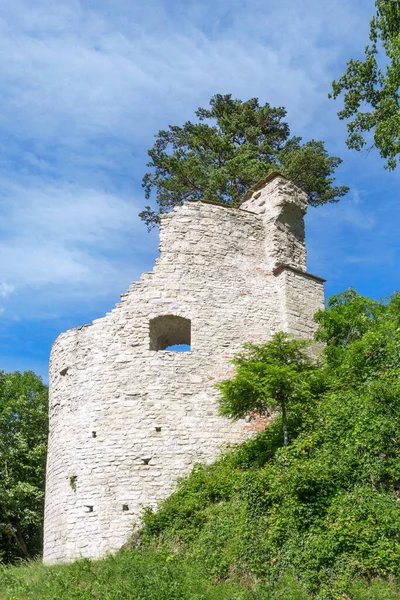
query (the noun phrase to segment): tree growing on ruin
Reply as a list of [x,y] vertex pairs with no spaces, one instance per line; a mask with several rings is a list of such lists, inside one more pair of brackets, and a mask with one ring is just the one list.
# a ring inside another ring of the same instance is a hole
[[0,371],[0,561],[11,562],[17,558],[33,556],[41,551],[45,476],[45,468],[48,428],[48,390],[40,378],[31,371],[7,373]]
[[399,161],[400,147],[400,0],[375,0],[376,12],[370,23],[370,43],[366,46],[364,59],[351,59],[347,64],[347,70],[338,80],[333,82],[333,91],[330,97],[336,98],[344,92],[344,108],[337,113],[341,120],[349,119],[347,125],[348,133],[347,144],[349,148],[359,150],[377,148],[382,158],[386,160],[386,168],[393,170]]
[[321,379],[317,373],[317,365],[305,351],[311,342],[304,340],[293,340],[287,333],[277,332],[270,341],[262,344],[246,344],[243,351],[237,354],[231,362],[237,367],[234,377],[216,384],[221,393],[219,400],[219,410],[221,415],[230,417],[235,420],[245,417],[249,413],[257,413],[264,415],[276,410],[281,414],[283,441],[284,446],[289,445],[288,412],[296,405],[310,402],[321,389]]
[[237,206],[243,196],[253,185],[273,171],[279,171],[308,194],[309,203],[314,206],[337,201],[348,192],[348,187],[334,185],[334,172],[342,161],[338,157],[330,156],[322,141],[310,140],[302,144],[302,138],[291,136],[288,124],[284,120],[287,111],[282,107],[276,108],[267,103],[260,105],[257,98],[241,101],[229,95],[218,94],[211,98],[209,108],[199,108],[195,113],[197,122],[187,121],[183,126],[175,125],[158,132],[154,145],[148,152],[151,161],[147,165],[150,169],[143,178],[146,199],[150,199],[154,191],[158,207],[155,211],[149,205],[139,214],[150,229],[159,222],[159,216],[188,200],[204,199],[218,202],[226,205]]

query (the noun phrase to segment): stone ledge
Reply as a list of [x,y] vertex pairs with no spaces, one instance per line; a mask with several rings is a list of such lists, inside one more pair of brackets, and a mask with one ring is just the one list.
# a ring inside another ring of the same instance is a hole
[[185,202],[190,203],[196,203],[207,204],[231,210],[236,210],[241,212],[245,212],[250,214],[258,216],[256,212],[250,211],[246,209],[240,208],[240,206],[233,206],[215,201],[202,199],[189,199]]
[[309,273],[301,270],[295,267],[285,264],[279,264],[273,271],[273,275],[277,276],[282,272],[285,270],[289,270],[297,274],[299,274],[312,279],[321,283],[325,283],[327,280],[318,276]]

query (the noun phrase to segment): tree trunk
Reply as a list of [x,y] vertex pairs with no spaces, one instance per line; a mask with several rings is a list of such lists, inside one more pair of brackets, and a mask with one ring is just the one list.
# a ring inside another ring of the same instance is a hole
[[25,558],[29,558],[31,556],[30,555],[24,540],[18,528],[14,528],[11,522],[10,521],[8,522],[9,530],[11,535],[14,539],[17,545],[23,554]]
[[287,423],[286,406],[285,404],[282,404],[282,426],[283,430],[284,446],[287,446],[289,443],[289,439],[287,427]]

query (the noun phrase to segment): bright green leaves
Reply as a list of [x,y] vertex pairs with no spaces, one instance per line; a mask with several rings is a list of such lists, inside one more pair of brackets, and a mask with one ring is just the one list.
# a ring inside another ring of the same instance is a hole
[[[350,60],[347,65],[347,70],[338,80],[333,82],[333,91],[331,97],[336,98],[344,91],[344,107],[338,114],[340,120],[349,119],[347,144],[349,148],[360,150],[369,145],[378,149],[381,155],[386,161],[386,168],[394,169],[399,159],[400,149],[400,105],[399,100],[400,78],[400,0],[375,0],[377,11],[370,24],[370,36],[371,44],[365,47],[365,60]],[[373,131],[373,143],[366,135]]]
[[244,102],[234,99],[229,95],[216,94],[210,101],[210,109],[199,108],[196,112],[198,123],[187,122],[182,126],[172,126],[158,132],[154,146],[148,152],[150,159],[148,165],[151,169],[142,180],[148,200],[154,190],[159,211],[154,211],[148,206],[140,215],[150,229],[158,223],[160,215],[190,199],[204,199],[234,206],[238,205],[243,196],[253,185],[273,171],[280,171],[308,194],[310,204],[315,205],[338,201],[349,189],[344,186],[334,186],[333,173],[342,160],[337,157],[330,157],[322,142],[312,141],[302,144],[300,137],[290,137],[289,126],[282,120],[286,115],[285,109],[271,107],[268,103],[260,105],[258,99],[254,98]]
[[4,553],[4,560],[10,561],[19,556],[26,556],[41,552],[41,529],[43,518],[44,485],[48,424],[47,399],[47,388],[33,372],[29,371],[24,373],[0,373],[0,553]]
[[316,381],[314,374],[316,366],[308,355],[303,351],[310,344],[303,340],[292,340],[286,333],[278,332],[273,337],[271,341],[260,345],[250,344],[245,345],[245,351],[237,354],[233,361],[237,368],[233,379],[224,381],[216,384],[221,393],[220,402],[220,414],[237,419],[243,417],[250,412],[264,414],[278,409],[282,414],[282,426],[285,446],[289,440],[287,428],[287,411],[295,404],[307,403],[314,397],[312,384]]
[[328,342],[325,354],[329,366],[343,383],[350,383],[354,385],[359,381],[373,380],[381,375],[383,365],[386,372],[394,373],[400,366],[400,296],[396,293],[386,304],[359,295],[351,289],[333,297],[327,301],[327,310],[318,312],[315,317],[320,326],[316,336],[319,341]]

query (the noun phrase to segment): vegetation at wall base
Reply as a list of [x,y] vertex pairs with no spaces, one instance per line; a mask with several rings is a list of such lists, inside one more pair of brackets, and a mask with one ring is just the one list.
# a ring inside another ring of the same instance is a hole
[[[313,598],[299,581],[289,572],[285,574],[273,585],[255,581],[243,580],[218,581],[210,579],[199,566],[181,560],[170,554],[148,550],[126,550],[98,561],[83,559],[70,564],[46,566],[34,561],[11,567],[0,567],[0,600],[199,600],[309,600]],[[359,580],[352,583],[349,595],[341,597],[356,600],[398,600],[400,596],[400,589],[396,583],[382,580],[376,580],[370,583]]]
[[268,582],[276,582],[289,570],[313,598],[329,600],[349,597],[353,579],[360,577],[366,581],[400,576],[400,298],[397,294],[385,304],[364,298],[350,290],[328,301],[327,310],[316,315],[319,325],[318,340],[327,342],[323,372],[326,391],[309,403],[294,407],[288,417],[290,445],[284,448],[280,415],[263,433],[227,453],[211,466],[197,465],[189,477],[182,480],[176,492],[161,504],[157,512],[147,509],[144,516],[144,528],[137,537],[135,545],[158,549],[202,566],[211,577],[222,581],[233,577],[242,580],[256,578]]
[[317,371],[319,383],[312,394],[297,394],[287,414],[288,445],[284,445],[281,415],[265,430],[243,444],[230,448],[212,465],[196,465],[189,476],[181,479],[175,493],[161,503],[157,511],[145,509],[142,528],[134,533],[127,548],[100,561],[81,560],[71,564],[45,567],[35,562],[17,567],[0,566],[0,600],[118,600],[343,600],[400,600],[400,294],[381,302],[362,297],[350,290],[328,300],[327,308],[316,315],[319,326],[317,340],[325,343],[324,360]]
[[270,341],[260,344],[248,343],[244,345],[244,350],[236,354],[231,362],[236,366],[235,377],[218,383],[215,386],[220,390],[219,407],[220,414],[236,420],[251,414],[267,415],[277,411],[281,414],[283,445],[287,446],[289,442],[287,423],[287,413],[295,406],[298,410],[312,401],[324,389],[324,377],[319,377],[322,371],[318,370],[318,363],[305,351],[310,345],[310,340],[295,340],[285,332],[276,332]]

